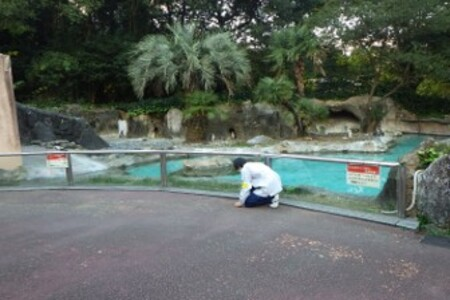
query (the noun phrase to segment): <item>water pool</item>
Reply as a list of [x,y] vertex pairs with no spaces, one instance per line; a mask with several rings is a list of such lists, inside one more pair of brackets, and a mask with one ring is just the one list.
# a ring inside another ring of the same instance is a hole
[[[273,169],[279,173],[282,179],[284,187],[311,187],[326,190],[332,192],[344,194],[352,194],[362,196],[376,196],[382,188],[374,188],[349,185],[346,182],[346,164],[281,158],[273,160],[272,165]],[[375,161],[394,162],[398,161],[401,157],[417,148],[426,137],[422,135],[404,135],[398,139],[396,145],[387,152],[383,153],[366,154],[362,153],[348,153],[320,154],[320,157],[347,158],[368,161]],[[143,178],[151,178],[156,179],[160,178],[160,167],[159,162],[131,168],[127,171],[130,175]],[[183,169],[183,160],[172,160],[167,162],[167,172],[170,174]],[[218,181],[238,184],[240,179],[239,173],[235,175],[221,176],[213,178]],[[383,186],[387,179],[389,171],[388,167],[381,167],[381,187]]]

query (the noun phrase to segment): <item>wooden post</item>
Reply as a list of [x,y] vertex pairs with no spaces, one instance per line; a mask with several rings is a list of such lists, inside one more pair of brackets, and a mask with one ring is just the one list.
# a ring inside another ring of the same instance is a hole
[[[14,94],[12,72],[10,57],[9,56],[0,54],[0,152],[21,152],[21,148],[18,124],[16,106]],[[16,156],[14,157],[4,157],[0,158],[0,169],[8,170],[12,170],[16,169],[22,165],[22,156]]]

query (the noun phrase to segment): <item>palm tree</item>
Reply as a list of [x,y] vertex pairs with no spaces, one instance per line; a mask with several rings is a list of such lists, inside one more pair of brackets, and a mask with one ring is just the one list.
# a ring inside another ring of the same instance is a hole
[[239,48],[228,33],[214,33],[204,36],[198,33],[195,25],[191,24],[187,25],[176,24],[168,27],[170,36],[152,35],[146,37],[135,46],[131,54],[131,62],[128,68],[128,73],[136,94],[139,98],[143,97],[147,88],[153,85],[161,85],[167,94],[179,89],[188,94],[196,90],[211,91],[220,84],[224,85],[231,96],[237,83],[244,83],[248,81],[250,70],[250,65],[245,51]]
[[276,78],[272,78],[266,77],[261,79],[258,83],[255,89],[254,94],[255,100],[270,103],[276,105],[282,105],[293,115],[295,124],[297,130],[296,135],[300,135],[304,133],[304,126],[302,121],[294,106],[292,101],[294,94],[295,86],[290,80],[283,76]]
[[304,97],[305,83],[305,61],[308,59],[312,61],[315,71],[325,75],[324,70],[322,66],[325,53],[319,42],[318,38],[305,26],[298,26],[286,28],[273,34],[270,41],[268,59],[274,64],[273,68],[278,76],[283,75],[287,76],[289,72],[293,72],[298,93],[300,97]]
[[218,96],[210,92],[198,91],[194,91],[194,92],[186,96],[185,100],[186,102],[186,108],[183,113],[185,118],[187,130],[186,135],[186,141],[190,142],[194,142],[203,141],[207,139],[205,132],[205,128],[207,127],[208,118],[212,118],[217,116],[222,117],[221,113],[216,107],[216,105],[219,101]]

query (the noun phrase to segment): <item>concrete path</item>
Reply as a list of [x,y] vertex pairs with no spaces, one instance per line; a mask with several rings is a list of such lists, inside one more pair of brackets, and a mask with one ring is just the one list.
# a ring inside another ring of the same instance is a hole
[[398,228],[282,206],[276,210],[267,208],[241,209],[234,208],[230,199],[171,193],[135,191],[33,191],[11,192],[1,191],[0,196],[0,299],[81,299],[85,300],[118,299],[140,300],[145,299],[253,299],[257,300],[292,299],[450,299],[450,249],[421,243],[422,236]]

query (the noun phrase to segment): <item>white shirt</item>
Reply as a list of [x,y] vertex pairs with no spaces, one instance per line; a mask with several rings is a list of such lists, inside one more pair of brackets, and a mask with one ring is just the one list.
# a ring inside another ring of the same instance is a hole
[[254,192],[254,194],[264,197],[273,196],[281,192],[282,190],[282,185],[281,180],[279,175],[269,167],[263,163],[259,162],[246,162],[240,171],[241,172],[242,184],[239,199],[241,203],[244,203],[249,194],[252,187],[258,188]]

